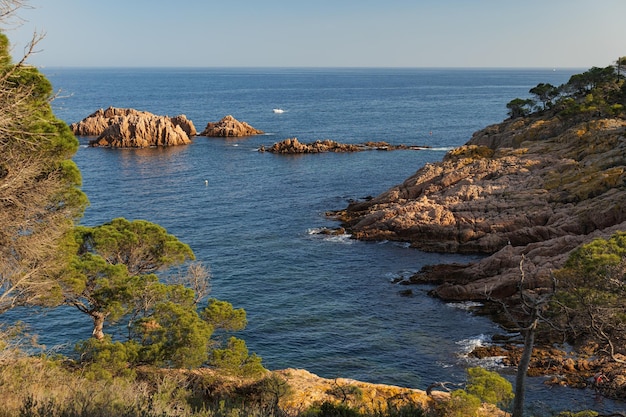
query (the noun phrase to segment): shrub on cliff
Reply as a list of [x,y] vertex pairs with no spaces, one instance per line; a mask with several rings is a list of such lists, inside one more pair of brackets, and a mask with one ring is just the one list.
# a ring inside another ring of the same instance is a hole
[[449,400],[442,402],[438,407],[439,412],[448,417],[468,417],[477,415],[479,409],[483,403],[492,404],[502,408],[507,408],[514,396],[511,383],[497,373],[478,367],[474,367],[467,370],[468,377],[465,389],[454,390],[451,394]]
[[624,363],[618,356],[626,354],[626,232],[617,232],[608,239],[598,239],[580,247],[572,252],[563,268],[555,272],[560,290],[557,294],[556,301],[552,308],[555,318],[566,331],[568,339],[571,343],[583,344],[588,341],[598,342],[597,353],[607,355],[613,360]]
[[623,67],[626,60],[622,57],[617,60],[616,64],[602,68],[594,67],[582,73],[572,75],[567,83],[557,87],[542,82],[528,91],[543,105],[535,107],[535,101],[531,99],[523,99],[517,98],[508,102],[507,107],[511,118],[525,117],[531,114],[535,110],[542,112],[553,108],[559,115],[567,117],[584,114],[598,115],[615,117],[624,115],[624,107],[626,103],[626,86],[624,82]]

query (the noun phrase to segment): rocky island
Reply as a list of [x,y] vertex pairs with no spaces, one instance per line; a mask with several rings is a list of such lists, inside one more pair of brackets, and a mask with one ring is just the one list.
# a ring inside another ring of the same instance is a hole
[[242,137],[263,134],[264,132],[251,126],[248,123],[239,121],[231,115],[228,115],[217,122],[209,122],[205,128],[200,134],[200,136],[217,137]]
[[197,132],[191,120],[187,119],[185,115],[179,115],[175,117],[158,116],[148,112],[132,109],[110,107],[106,109],[100,109],[79,122],[71,124],[70,128],[75,135],[84,136],[96,136],[98,137],[89,141],[89,145],[95,147],[136,148],[159,146],[171,146],[182,145],[190,143],[190,137],[195,136]]
[[302,143],[296,138],[289,138],[274,144],[268,148],[261,146],[258,151],[280,154],[302,154],[319,153],[334,152],[338,153],[349,152],[355,152],[369,150],[382,150],[386,151],[393,150],[419,150],[426,147],[420,146],[392,145],[386,142],[368,142],[361,144],[347,144],[341,143],[331,140],[320,140],[310,143]]

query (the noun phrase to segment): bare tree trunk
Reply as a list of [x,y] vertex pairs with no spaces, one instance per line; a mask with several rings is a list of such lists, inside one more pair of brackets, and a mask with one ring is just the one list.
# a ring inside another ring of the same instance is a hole
[[522,331],[524,338],[524,346],[523,353],[517,368],[515,388],[515,393],[512,417],[523,417],[524,413],[525,389],[525,382],[532,355],[537,324],[537,319],[535,319],[532,324]]
[[105,336],[103,330],[104,322],[107,314],[100,312],[91,312],[90,314],[93,320],[94,326],[92,334],[93,337],[98,340],[103,340]]

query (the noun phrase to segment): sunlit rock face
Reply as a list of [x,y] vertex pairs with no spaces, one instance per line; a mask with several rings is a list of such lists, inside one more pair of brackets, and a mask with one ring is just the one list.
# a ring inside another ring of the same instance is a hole
[[356,202],[335,214],[356,239],[408,241],[414,247],[425,251],[484,254],[489,256],[470,265],[441,266],[426,269],[414,277],[413,281],[443,284],[433,292],[442,298],[452,300],[485,299],[486,295],[505,298],[515,292],[520,273],[519,266],[523,254],[529,271],[527,278],[537,287],[549,283],[550,271],[562,266],[571,250],[597,237],[607,237],[617,230],[626,230],[626,121],[622,119],[593,119],[563,120],[557,117],[535,117],[507,121],[476,132],[467,144],[449,152],[441,162],[426,165],[401,184],[368,201]]

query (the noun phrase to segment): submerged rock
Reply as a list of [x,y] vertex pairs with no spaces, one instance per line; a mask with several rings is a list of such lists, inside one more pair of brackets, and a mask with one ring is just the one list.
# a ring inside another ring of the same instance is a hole
[[200,135],[202,136],[217,137],[238,137],[258,135],[265,133],[262,131],[254,128],[247,123],[238,121],[232,115],[228,115],[217,122],[209,122]]

